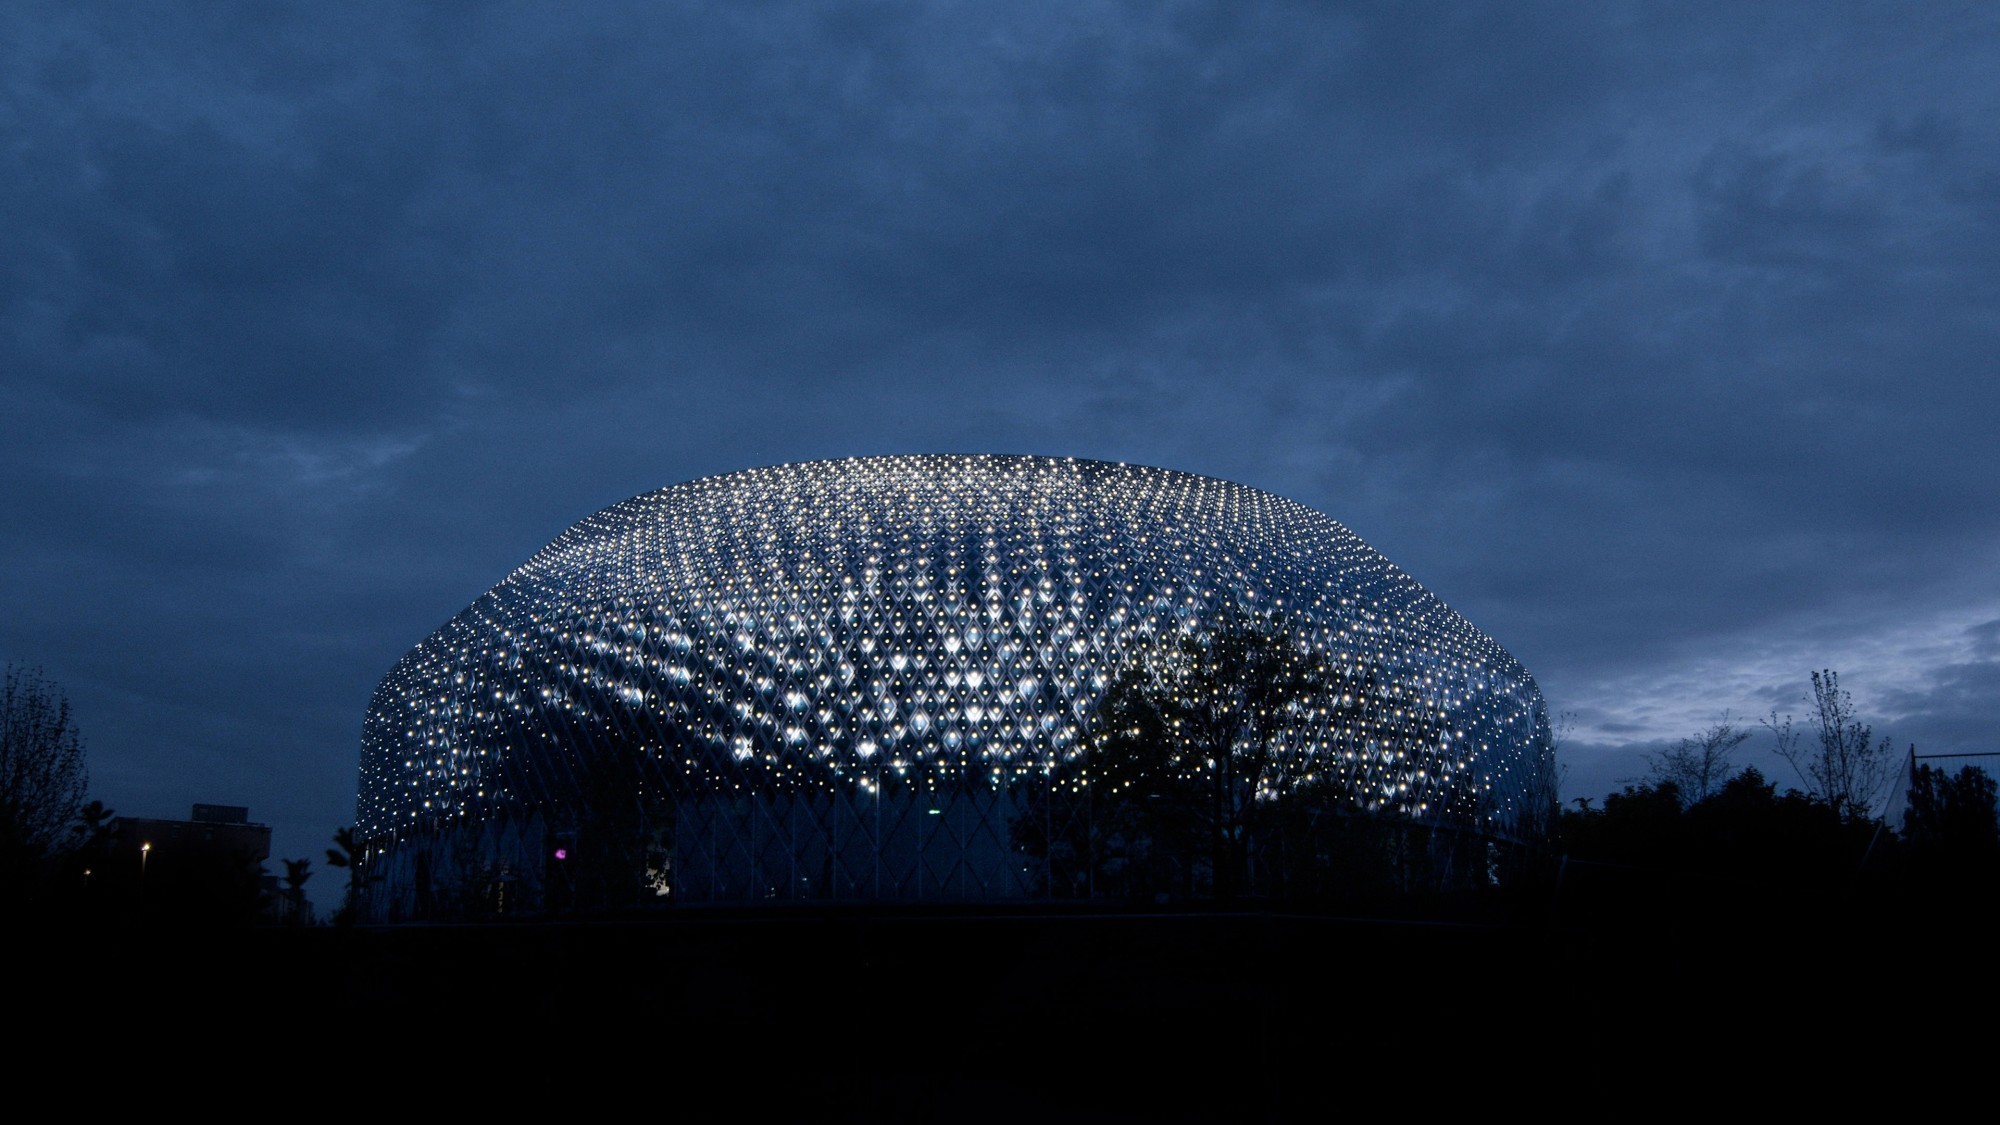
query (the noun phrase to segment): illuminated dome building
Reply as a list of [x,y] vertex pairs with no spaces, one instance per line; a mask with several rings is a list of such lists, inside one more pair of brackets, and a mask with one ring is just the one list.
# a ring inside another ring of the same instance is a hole
[[[386,919],[619,907],[644,902],[979,900],[1090,896],[1135,889],[1133,829],[1115,829],[1106,784],[1092,791],[1087,764],[1101,701],[1121,671],[1181,650],[1223,618],[1267,621],[1341,679],[1330,702],[1292,707],[1282,739],[1298,769],[1260,783],[1258,801],[1281,801],[1306,778],[1334,820],[1394,826],[1405,853],[1418,840],[1438,880],[1485,879],[1496,851],[1538,839],[1553,801],[1546,709],[1532,678],[1508,653],[1334,520],[1281,497],[1221,480],[1125,464],[1020,456],[896,456],[784,465],[696,480],[633,498],[577,523],[402,658],[378,686],[365,721],[356,834],[367,860],[367,914]],[[1201,893],[1199,857],[1181,862],[1178,887]]]

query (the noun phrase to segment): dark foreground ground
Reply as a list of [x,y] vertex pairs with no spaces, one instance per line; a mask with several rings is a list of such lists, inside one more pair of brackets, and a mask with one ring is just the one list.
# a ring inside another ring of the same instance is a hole
[[1888,1082],[1881,1047],[1954,1032],[1932,1012],[1957,1004],[1991,1026],[1996,930],[1974,909],[1933,912],[1917,922],[1881,910],[1687,919],[1654,909],[1588,916],[1479,901],[1405,910],[1399,918],[1257,908],[1166,912],[841,908],[677,912],[651,919],[295,930],[21,930],[10,1018],[63,1035],[114,1036],[171,1069],[226,1066],[351,1071],[359,1088],[443,1099],[569,1089],[580,1111],[614,1090],[756,1108],[747,1120],[1318,1121],[1329,1098],[1426,1113],[1519,1090],[1589,1089],[1631,1078],[1627,1096],[1679,1071],[1783,1081],[1794,1064],[1840,1073],[1856,1043],[1854,1085]]

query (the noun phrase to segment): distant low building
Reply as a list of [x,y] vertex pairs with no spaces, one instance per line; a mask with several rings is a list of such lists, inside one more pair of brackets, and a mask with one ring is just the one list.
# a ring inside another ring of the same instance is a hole
[[107,892],[130,898],[133,907],[155,917],[219,921],[248,920],[260,911],[275,881],[262,870],[270,855],[271,828],[250,821],[247,807],[196,803],[188,820],[118,817],[112,821],[99,869],[92,876]]

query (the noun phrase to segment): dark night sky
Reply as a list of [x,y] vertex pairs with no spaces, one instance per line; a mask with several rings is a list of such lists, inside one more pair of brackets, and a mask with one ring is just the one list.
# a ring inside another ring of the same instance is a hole
[[[1343,522],[1513,651],[1575,724],[1563,748],[1567,795],[1600,795],[1720,712],[1798,711],[1811,669],[1833,667],[1875,728],[1926,753],[1991,749],[2000,689],[2000,379],[2000,18],[1983,5],[1787,5],[855,4],[448,5],[131,5],[26,1],[0,11],[0,467],[0,658],[40,665],[71,694],[90,749],[94,793],[125,813],[180,817],[195,800],[249,805],[282,856],[313,856],[353,814],[361,717],[375,682],[400,655],[572,522],[641,491],[771,462],[897,452],[1018,452],[1123,460],[1219,476],[1287,495]],[[1761,733],[1742,758],[1790,783]]]

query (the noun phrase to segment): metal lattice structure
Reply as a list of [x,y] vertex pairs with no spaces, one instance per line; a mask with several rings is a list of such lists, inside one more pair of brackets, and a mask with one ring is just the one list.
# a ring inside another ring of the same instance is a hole
[[372,876],[368,913],[378,918],[430,917],[465,909],[552,909],[609,878],[614,902],[642,883],[667,901],[1004,899],[1066,893],[1009,830],[1025,808],[1053,817],[1049,777],[1083,751],[1100,697],[1118,668],[1172,644],[1226,608],[1280,612],[1303,646],[1341,668],[1365,670],[1368,698],[1322,711],[1296,735],[1329,777],[1370,814],[1510,841],[1538,836],[1552,795],[1546,710],[1531,677],[1504,650],[1334,520],[1281,497],[1226,481],[1125,464],[1019,456],[898,456],[783,465],[691,481],[619,503],[576,524],[401,659],[378,686],[364,725],[357,831]]

